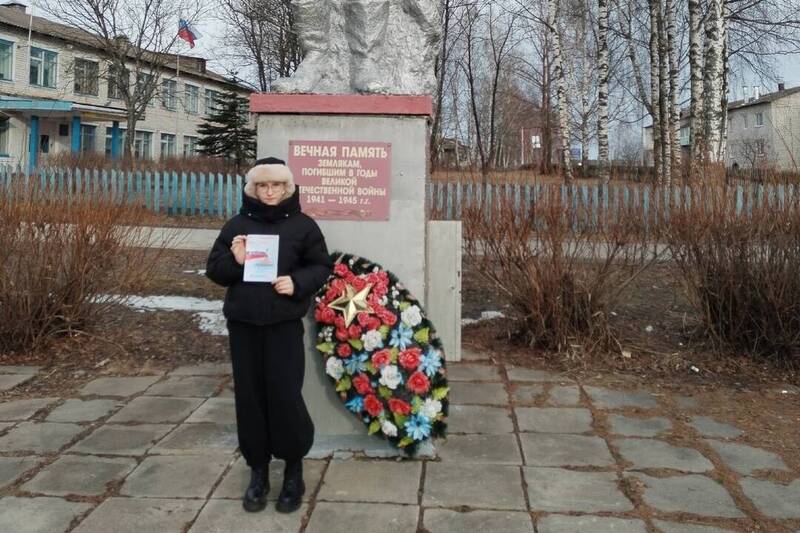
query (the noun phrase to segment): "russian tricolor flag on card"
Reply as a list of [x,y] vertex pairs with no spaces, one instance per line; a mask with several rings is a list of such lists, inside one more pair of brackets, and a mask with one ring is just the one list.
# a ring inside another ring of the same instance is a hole
[[178,37],[184,40],[190,44],[190,48],[194,48],[196,40],[201,37],[199,33],[184,19],[180,19],[179,26]]

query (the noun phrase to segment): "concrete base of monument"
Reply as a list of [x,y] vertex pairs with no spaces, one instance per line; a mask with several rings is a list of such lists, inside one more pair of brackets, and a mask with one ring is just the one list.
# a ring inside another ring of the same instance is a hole
[[[405,456],[402,452],[387,442],[373,435],[367,435],[365,431],[363,435],[317,435],[311,450],[306,457],[310,459],[322,459],[330,457],[337,458],[346,458],[355,454],[362,454],[367,457],[374,458],[392,458]],[[426,440],[419,447],[415,458],[433,459],[437,457],[435,445],[430,440]]]

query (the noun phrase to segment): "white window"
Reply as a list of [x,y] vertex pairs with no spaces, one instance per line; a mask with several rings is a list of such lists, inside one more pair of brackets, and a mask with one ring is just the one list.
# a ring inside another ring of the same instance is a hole
[[140,72],[137,76],[137,83],[136,88],[137,92],[145,95],[149,95],[147,102],[148,107],[154,105],[153,93],[155,92],[153,86],[153,75],[148,73],[144,73]]
[[160,138],[161,158],[171,157],[175,155],[176,145],[176,136],[173,134],[168,134],[162,133]]
[[7,157],[9,154],[9,146],[10,124],[10,119],[5,117],[0,117],[0,156]]
[[151,159],[152,150],[151,152],[152,144],[152,133],[136,130],[134,138],[134,144],[133,148],[134,152],[134,157],[141,159]]
[[687,126],[685,126],[680,128],[680,145],[685,146],[689,145],[690,137],[690,128]]
[[130,77],[130,73],[128,69],[122,69],[115,65],[111,65],[109,69],[108,84],[108,97],[112,99],[123,99],[123,98],[127,91]]
[[198,138],[195,136],[183,136],[183,156],[188,157],[194,156],[198,154]]
[[95,152],[96,126],[90,125],[80,125],[80,136],[81,142],[80,148],[82,152]]
[[218,101],[221,96],[219,92],[211,89],[205,89],[205,114],[209,115],[217,110]]
[[[112,136],[113,127],[106,127],[105,144],[105,155],[111,156]],[[126,134],[126,130],[122,128],[119,129],[120,135],[119,146],[120,156],[124,150]]]
[[747,129],[748,127],[748,116],[745,112],[745,114],[743,114],[743,125],[744,129]]
[[74,64],[74,93],[79,94],[92,95],[97,96],[99,84],[99,66],[97,62],[81,59],[75,59]]
[[198,114],[199,87],[187,84],[186,83],[185,94],[185,106],[187,113],[192,114]]
[[177,105],[177,82],[174,80],[168,80],[166,79],[162,81],[162,106],[166,109],[174,111]]
[[33,85],[52,88],[56,88],[57,53],[39,48],[32,47],[30,51],[29,79],[29,83]]
[[0,39],[0,81],[13,81],[13,57],[14,43],[6,40]]
[[755,114],[755,125],[756,127],[760,127],[764,125],[763,118],[763,112],[760,112]]

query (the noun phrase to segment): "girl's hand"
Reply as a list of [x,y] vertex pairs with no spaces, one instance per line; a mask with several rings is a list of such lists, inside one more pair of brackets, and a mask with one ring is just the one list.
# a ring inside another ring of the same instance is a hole
[[238,235],[233,238],[231,248],[233,254],[235,259],[240,265],[244,265],[246,254],[246,235]]
[[294,286],[291,276],[280,276],[272,283],[277,293],[283,295],[290,296],[294,294]]

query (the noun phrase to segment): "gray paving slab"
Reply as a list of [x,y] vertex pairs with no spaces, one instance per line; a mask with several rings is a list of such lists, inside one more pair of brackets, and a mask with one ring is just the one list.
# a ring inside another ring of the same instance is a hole
[[274,533],[295,533],[300,530],[303,519],[308,511],[308,504],[304,504],[295,512],[286,514],[277,512],[271,508],[259,513],[248,513],[243,510],[241,501],[225,500],[210,500],[200,513],[196,521],[189,530],[189,533],[229,533],[235,531],[254,531]]
[[382,533],[411,533],[417,530],[419,507],[415,505],[400,505],[373,503],[319,502],[315,506],[306,529],[306,533],[339,533],[370,532],[378,530]]
[[78,434],[85,429],[81,426],[69,423],[41,422],[32,422],[28,421],[20,423],[0,438],[0,451],[32,451],[37,453],[56,452]]
[[509,409],[500,407],[451,405],[449,409],[448,422],[448,433],[482,433],[487,434],[510,433],[514,431]]
[[235,424],[198,423],[194,424],[184,423],[179,426],[149,451],[154,454],[203,454],[207,453],[216,454],[226,453],[231,455],[235,452],[238,445],[237,433]]
[[678,406],[679,407],[684,410],[692,410],[698,407],[698,402],[696,398],[689,396],[678,396],[674,398]]
[[509,365],[506,365],[506,371],[510,381],[529,382],[557,382],[567,380],[563,376],[552,372],[541,370]]
[[672,424],[670,420],[662,417],[640,418],[635,418],[617,414],[612,414],[608,416],[609,428],[612,434],[635,437],[654,437],[672,429]]
[[692,427],[701,435],[705,437],[734,439],[744,434],[742,430],[732,425],[719,422],[710,417],[704,416],[693,416],[688,424]]
[[647,533],[646,523],[642,520],[592,516],[579,516],[549,515],[539,519],[537,523],[537,533],[573,533],[580,532],[603,533]]
[[35,374],[40,370],[41,366],[23,365],[0,365],[0,374]]
[[105,493],[108,483],[124,478],[136,465],[136,461],[131,458],[108,458],[89,456],[83,456],[63,455],[54,462],[43,469],[33,478],[21,486],[21,490],[49,495],[64,496],[71,494],[86,496],[100,495]]
[[182,375],[197,376],[206,376],[229,375],[232,370],[230,362],[226,362],[222,363],[205,363],[193,365],[187,365],[181,366],[169,372],[169,374],[178,376]]
[[18,533],[52,533],[66,531],[72,520],[91,508],[93,504],[82,502],[73,502],[55,497],[42,497],[28,498],[8,496],[0,499],[0,531]]
[[626,407],[647,408],[654,408],[658,406],[656,399],[649,393],[645,391],[621,391],[600,387],[588,386],[583,387],[596,407],[604,409],[613,409]]
[[218,377],[196,376],[168,376],[167,378],[153,385],[146,390],[144,394],[150,396],[196,397],[210,397],[219,385],[222,380]]
[[[422,466],[421,461],[404,461],[400,462],[381,460],[332,460],[329,465],[318,496],[318,500],[383,503],[417,504]],[[386,490],[386,484],[388,479],[392,479],[392,490]]]
[[[114,524],[113,533],[143,533],[148,532],[171,533],[180,533],[197,515],[206,501],[187,499],[112,497],[105,500],[95,509],[74,529],[74,533],[110,533],[109,524]],[[241,501],[238,506],[241,510]]]
[[520,438],[526,465],[532,466],[591,466],[606,467],[613,466],[615,462],[605,441],[601,437],[565,434],[520,433]]
[[228,456],[196,455],[192,456],[147,456],[132,473],[128,476],[120,489],[120,495],[143,497],[160,497],[205,498],[209,493],[216,480],[220,477],[232,459]]
[[447,374],[448,380],[452,382],[459,381],[501,381],[498,367],[490,364],[464,363],[451,363],[447,365]]
[[484,383],[462,382],[453,381],[450,385],[449,399],[452,404],[477,404],[504,405],[508,404],[508,395],[502,383]]
[[108,421],[112,423],[137,422],[154,424],[163,423],[177,423],[183,421],[204,401],[200,398],[183,398],[148,396],[140,396],[130,401],[127,405],[112,416]]
[[425,507],[444,507],[467,506],[481,508],[519,510],[525,510],[525,504],[520,471],[517,466],[490,465],[463,463],[455,466],[451,463],[432,463],[427,463],[423,502]]
[[30,456],[23,457],[0,457],[0,489],[12,482],[26,471],[32,468],[39,462],[39,458]]
[[518,404],[530,404],[536,402],[541,395],[543,394],[545,386],[544,384],[520,384],[518,383],[513,385],[514,388],[512,394],[514,401]]
[[544,433],[583,433],[592,431],[592,416],[590,410],[583,408],[570,408],[566,407],[552,408],[524,407],[515,407],[514,409],[517,419],[517,423],[520,431],[526,431]]
[[[370,458],[395,458],[406,457],[404,453],[387,441],[365,433],[357,435],[315,435],[314,442],[306,457],[310,459],[324,459],[336,456],[338,458],[343,454],[350,456],[356,452]],[[421,458],[436,458],[436,450],[431,440],[426,440],[419,445],[416,456]]]
[[663,533],[736,533],[732,530],[728,529],[722,529],[717,527],[697,524],[677,523],[658,520],[653,520],[656,527]]
[[512,533],[533,533],[533,524],[530,516],[527,512],[477,510],[462,512],[446,509],[439,509],[433,508],[424,510],[423,519],[424,530],[433,533],[493,532]]
[[558,468],[524,467],[523,470],[526,482],[531,511],[562,512],[579,512],[590,513],[602,511],[624,512],[633,509],[633,505],[619,489],[616,472],[580,472]]
[[642,474],[634,475],[643,485],[643,499],[646,504],[659,511],[667,513],[676,512],[694,514],[699,516],[737,518],[744,516],[724,487],[706,476],[696,474],[664,478],[656,478]]
[[75,399],[67,399],[64,403],[53,409],[46,418],[47,421],[56,422],[89,422],[94,421],[105,416],[121,405],[116,400],[106,399],[95,399],[91,400]]
[[745,494],[763,514],[772,518],[785,519],[800,519],[800,479],[786,485],[765,480],[750,478],[743,478],[739,481]]
[[155,376],[137,376],[115,377],[103,377],[94,379],[85,385],[78,393],[83,396],[92,395],[124,397],[131,396],[143,391],[161,378],[160,374]]
[[1,433],[6,429],[11,427],[15,425],[15,422],[0,422],[0,433]]
[[0,391],[5,391],[10,390],[19,385],[34,378],[35,374],[0,374]]
[[219,398],[234,398],[235,396],[232,382],[231,384],[226,385],[216,397]]
[[147,424],[132,426],[105,424],[71,447],[66,451],[95,454],[124,455],[132,455],[136,456],[145,454],[151,447],[175,427],[174,425],[160,424]]
[[661,440],[638,438],[628,438],[624,439],[617,439],[612,442],[624,459],[632,463],[631,469],[672,469],[685,472],[704,472],[713,470],[713,464],[698,451],[691,448],[675,446]]
[[191,423],[198,423],[205,422],[223,424],[236,423],[235,406],[234,398],[228,398],[214,397],[206,400],[190,415],[186,422]]
[[453,434],[442,440],[436,442],[437,451],[440,459],[445,462],[468,462],[490,464],[501,464],[518,465],[523,462],[515,434],[501,434],[489,435],[473,434],[459,435]]
[[474,350],[461,346],[461,361],[482,361],[490,359],[490,356],[488,352],[478,350]]
[[13,400],[0,403],[0,420],[5,421],[9,421],[26,420],[32,416],[41,409],[59,400],[59,398],[51,397],[47,398],[38,398]]
[[705,441],[719,454],[725,464],[735,471],[741,474],[748,475],[758,470],[767,469],[788,471],[789,469],[783,461],[777,454],[758,448],[743,444],[723,442],[712,440]]
[[[240,456],[219,484],[211,497],[215,499],[221,498],[241,500],[250,480],[250,470],[244,458]],[[320,482],[327,461],[320,460],[303,459],[303,475],[306,491],[303,497],[303,501],[309,501]],[[269,480],[271,488],[267,498],[271,501],[277,500],[283,478],[283,472],[285,463],[281,460],[272,460],[269,466]]]
[[547,402],[552,405],[559,406],[572,406],[580,404],[580,391],[577,385],[555,385],[549,391],[547,397]]

